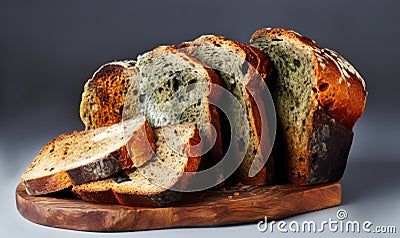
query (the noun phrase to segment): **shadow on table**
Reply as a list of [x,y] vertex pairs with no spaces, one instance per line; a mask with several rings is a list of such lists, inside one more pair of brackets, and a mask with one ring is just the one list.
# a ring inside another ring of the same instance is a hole
[[381,160],[383,158],[377,158],[374,160],[368,158],[367,160],[358,159],[360,160],[349,161],[344,175],[342,179],[343,195],[343,204],[349,204],[358,201],[368,199],[368,200],[376,198],[389,196],[400,193],[400,161]]

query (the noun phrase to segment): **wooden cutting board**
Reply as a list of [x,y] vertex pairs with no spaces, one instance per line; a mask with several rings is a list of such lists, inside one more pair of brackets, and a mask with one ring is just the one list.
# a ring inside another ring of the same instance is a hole
[[143,230],[178,227],[189,227],[212,226],[257,222],[267,216],[270,221],[298,214],[339,205],[341,201],[341,184],[337,182],[328,184],[309,186],[285,185],[258,187],[250,187],[242,191],[233,190],[200,192],[188,194],[184,194],[179,204],[170,207],[158,208],[131,207],[116,205],[94,204],[84,202],[67,193],[48,196],[29,196],[21,183],[16,189],[16,205],[21,215],[32,222],[46,226],[85,231],[126,231]]

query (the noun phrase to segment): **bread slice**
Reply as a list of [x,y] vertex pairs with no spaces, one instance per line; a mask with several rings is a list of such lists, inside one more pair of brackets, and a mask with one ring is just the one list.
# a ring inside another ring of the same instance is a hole
[[123,108],[127,92],[132,85],[137,84],[136,76],[139,70],[135,67],[136,61],[126,60],[107,63],[99,68],[94,74],[92,78],[85,84],[80,107],[80,116],[87,129],[91,129],[115,124],[122,121]]
[[[271,158],[267,167],[264,166],[268,158],[268,147],[271,149],[268,131],[267,122],[264,103],[262,95],[266,89],[264,81],[269,77],[272,72],[271,64],[265,54],[255,48],[245,44],[230,40],[221,36],[205,35],[196,39],[192,42],[186,42],[178,46],[190,55],[196,58],[209,66],[217,72],[225,89],[229,90],[240,104],[236,106],[232,103],[229,103],[229,113],[230,121],[221,119],[221,127],[224,134],[223,143],[225,146],[225,151],[227,145],[237,150],[228,156],[235,157],[241,157],[243,160],[236,172],[234,180],[243,184],[252,185],[261,185],[272,182],[273,161]],[[250,169],[253,162],[259,166],[252,167],[257,169],[258,173],[251,174]],[[230,142],[231,127],[234,138]],[[260,145],[261,134],[263,134],[263,144]],[[225,98],[223,103],[228,103]],[[230,167],[226,164],[226,168]]]
[[[219,118],[217,108],[210,102],[218,100],[219,93],[215,90],[214,85],[221,85],[220,80],[215,72],[207,67],[202,63],[180,51],[176,47],[170,46],[159,46],[153,50],[138,57],[137,64],[140,74],[140,82],[138,90],[133,91],[134,98],[129,98],[126,102],[125,107],[129,108],[136,107],[137,99],[141,109],[141,114],[147,118],[152,127],[164,126],[173,124],[188,123],[194,123],[198,128],[202,141],[204,150],[202,154],[204,158],[201,163],[200,170],[204,170],[209,168],[218,163],[222,156],[222,149]],[[223,181],[218,174],[215,174],[216,183]],[[205,179],[213,180],[209,176]]]
[[268,85],[275,101],[279,126],[275,149],[276,155],[285,157],[280,165],[282,170],[286,170],[286,179],[290,182],[302,184],[318,183],[337,180],[342,177],[352,141],[353,133],[352,129],[358,118],[362,115],[365,105],[367,93],[365,87],[365,83],[359,73],[342,57],[335,52],[328,49],[319,47],[315,42],[292,31],[283,29],[264,28],[255,32],[251,38],[250,44],[267,54],[275,66],[278,75],[276,79]]
[[[139,168],[105,180],[92,182],[81,185],[75,186],[71,189],[76,195],[87,202],[100,203],[110,203],[115,204],[119,203],[123,205],[149,207],[167,206],[177,200],[181,193],[189,183],[192,174],[183,172],[196,172],[200,162],[200,156],[191,156],[197,154],[201,151],[192,151],[201,148],[194,146],[201,142],[196,126],[189,124],[181,124],[179,125],[172,125],[160,128],[154,130],[156,142],[156,156]],[[170,147],[171,139],[175,146]]]
[[[27,193],[33,195],[40,195],[58,191],[67,188],[72,185],[81,184],[108,177],[123,169],[130,169],[135,163],[139,165],[150,159],[154,153],[154,138],[150,126],[143,116],[139,118],[110,126],[90,130],[80,131],[65,134],[58,137],[46,144],[21,176],[21,180],[25,186]],[[140,156],[137,163],[136,156]]]

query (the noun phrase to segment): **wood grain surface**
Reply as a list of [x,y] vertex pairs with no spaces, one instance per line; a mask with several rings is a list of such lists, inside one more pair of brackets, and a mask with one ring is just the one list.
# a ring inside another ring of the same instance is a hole
[[254,187],[246,187],[243,191],[233,190],[197,192],[183,195],[180,203],[169,207],[157,208],[131,207],[116,205],[94,204],[84,202],[67,193],[48,196],[29,196],[21,183],[16,189],[16,203],[18,210],[23,217],[35,223],[52,227],[86,231],[124,231],[145,230],[178,227],[192,227],[213,226],[257,222],[267,216],[270,221],[298,214],[339,205],[341,201],[341,183],[334,183],[311,186],[285,185]]

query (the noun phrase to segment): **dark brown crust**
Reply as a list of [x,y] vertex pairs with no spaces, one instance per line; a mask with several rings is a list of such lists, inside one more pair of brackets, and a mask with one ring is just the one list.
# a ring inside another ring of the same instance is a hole
[[91,181],[95,181],[101,179],[106,178],[121,170],[122,170],[122,166],[119,162],[121,159],[119,151],[117,151],[107,157],[79,167],[68,170],[66,172],[71,181],[73,185],[77,185],[86,183]]
[[[185,42],[178,46],[181,48],[190,50],[200,44],[205,44],[217,47],[224,47],[238,53],[239,56],[245,57],[246,62],[253,66],[248,68],[250,75],[245,85],[246,88],[245,95],[250,105],[249,118],[251,119],[250,124],[251,128],[255,135],[254,139],[256,147],[260,144],[261,132],[262,130],[266,138],[268,136],[268,128],[267,123],[261,123],[261,114],[265,116],[265,108],[262,104],[257,107],[256,101],[263,104],[260,92],[265,88],[265,84],[263,80],[267,80],[272,71],[272,67],[268,59],[265,54],[255,48],[245,44],[227,39],[227,38],[219,36],[207,35],[198,38],[192,42]],[[253,185],[261,185],[272,182],[273,173],[273,169],[269,169],[269,175],[267,176],[267,171],[265,167],[257,174],[253,177],[248,177],[250,166],[245,163],[243,163],[235,173],[235,180],[244,184]],[[264,164],[266,151],[267,147],[261,146],[257,158],[256,158],[260,164]],[[270,159],[267,166],[273,166],[273,161]],[[260,127],[264,125],[264,129]],[[261,74],[262,79],[259,78]],[[268,140],[269,143],[269,139],[263,138]]]
[[309,183],[318,183],[336,181],[340,179],[344,172],[353,138],[353,134],[352,130],[346,127],[331,117],[327,115],[322,107],[321,107],[314,112],[313,128],[310,144],[311,155],[310,162],[310,176]]
[[[130,76],[139,73],[135,66],[135,61],[119,61],[109,63],[102,66],[95,72],[93,76],[85,85],[80,107],[80,116],[87,129],[98,128],[98,127],[107,126],[121,122],[124,103],[126,95],[131,84],[130,80],[135,80]],[[93,106],[97,108],[97,110],[93,110]]]
[[[286,180],[293,183],[302,184],[309,184],[322,182],[333,181],[340,179],[344,172],[353,136],[352,128],[364,110],[367,92],[362,78],[347,61],[336,53],[328,49],[319,47],[315,42],[310,39],[292,31],[283,29],[278,29],[264,28],[255,32],[251,38],[250,43],[259,38],[286,39],[297,41],[305,47],[309,47],[315,68],[314,72],[316,80],[313,85],[311,112],[311,123],[308,132],[310,136],[309,147],[309,157],[297,163],[306,163],[306,170],[304,175],[298,172],[296,168],[291,167],[287,165],[278,165],[280,171],[286,170]],[[274,153],[281,155],[285,155],[286,146],[283,139],[279,139],[279,131],[277,140],[279,144],[274,149]],[[326,147],[327,151],[321,149]],[[330,133],[328,136],[323,133]]]

